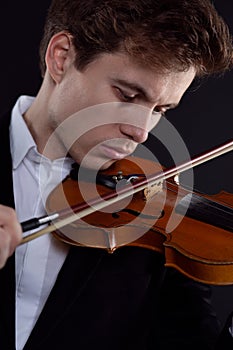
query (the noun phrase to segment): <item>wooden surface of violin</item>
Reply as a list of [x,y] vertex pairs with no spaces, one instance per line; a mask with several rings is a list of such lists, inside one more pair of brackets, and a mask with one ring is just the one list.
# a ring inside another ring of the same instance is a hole
[[[196,280],[211,284],[233,284],[233,218],[233,195],[224,191],[215,195],[205,195],[186,190],[170,179],[170,180],[156,182],[153,186],[149,185],[143,190],[124,200],[119,201],[103,210],[97,210],[93,213],[66,226],[54,232],[55,236],[67,243],[82,246],[101,248],[106,249],[111,252],[125,245],[136,246],[146,249],[150,249],[165,255],[166,265],[174,267],[186,275]],[[77,180],[67,177],[50,195],[46,204],[49,213],[69,208],[75,207],[79,203],[88,202],[95,196],[105,197],[106,193],[117,192],[117,188],[121,185],[121,179],[128,184],[129,188],[137,176],[144,178],[153,173],[159,173],[163,171],[160,165],[149,160],[134,157],[130,157],[115,163],[109,169],[97,174],[105,180],[116,183],[116,189],[114,190],[103,184],[97,184],[93,181],[88,180],[89,175]]]

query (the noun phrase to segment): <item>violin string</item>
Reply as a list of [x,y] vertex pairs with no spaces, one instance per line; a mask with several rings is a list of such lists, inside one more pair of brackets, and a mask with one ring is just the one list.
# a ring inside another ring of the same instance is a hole
[[[230,215],[233,215],[233,208],[228,206],[228,203],[226,203],[223,201],[216,200],[209,197],[208,198],[208,203],[211,207],[216,209],[217,205],[217,204],[221,204],[221,207],[223,208],[218,208],[219,211],[223,211],[223,213],[225,213],[229,214],[229,209],[230,211]],[[195,193],[195,194],[199,195],[199,197],[205,196],[206,194],[198,190],[193,190],[190,186],[186,185],[182,185],[182,189],[183,188],[190,191],[192,195],[193,194]],[[174,193],[177,192],[175,189],[171,189],[169,188],[170,191]],[[169,181],[167,181],[168,184],[173,184]]]

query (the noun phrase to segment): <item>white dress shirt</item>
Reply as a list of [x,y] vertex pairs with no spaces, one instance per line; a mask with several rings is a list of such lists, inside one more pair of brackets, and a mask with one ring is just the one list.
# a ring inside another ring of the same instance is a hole
[[[30,133],[22,116],[32,103],[34,98],[27,96],[21,96],[18,100],[12,112],[12,119],[10,129],[11,152],[13,161],[13,184],[16,210],[18,218],[20,222],[46,214],[41,197],[42,191],[44,199],[51,191],[69,172],[72,160],[68,158],[64,158],[52,161],[38,153],[36,145]],[[47,234],[28,243],[20,246],[16,250],[16,350],[22,350],[38,318],[52,288],[69,249],[67,245],[57,241],[52,235]],[[26,235],[32,232],[26,232]]]

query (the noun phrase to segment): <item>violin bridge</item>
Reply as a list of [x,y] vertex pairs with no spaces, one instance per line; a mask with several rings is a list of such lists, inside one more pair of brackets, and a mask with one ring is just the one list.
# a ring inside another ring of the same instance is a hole
[[174,182],[177,183],[175,184],[179,186],[180,184],[180,175],[178,172],[178,174],[174,176]]
[[144,191],[144,198],[146,201],[149,200],[155,195],[163,190],[163,182],[161,181],[159,182],[154,184],[150,186],[145,188]]

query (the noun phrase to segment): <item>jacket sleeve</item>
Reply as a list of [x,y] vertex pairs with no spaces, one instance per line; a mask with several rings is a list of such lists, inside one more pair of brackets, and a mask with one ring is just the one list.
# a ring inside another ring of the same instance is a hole
[[201,283],[195,282],[175,270],[176,269],[168,268],[161,291],[160,300],[158,309],[159,311],[158,315],[157,330],[159,333],[159,343],[156,347],[152,345],[151,349],[159,349],[163,350],[167,349],[192,350],[213,350],[219,333],[219,324],[215,313],[211,303],[211,287]]

